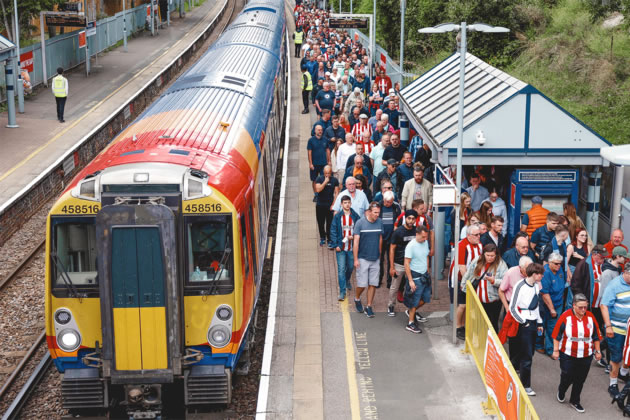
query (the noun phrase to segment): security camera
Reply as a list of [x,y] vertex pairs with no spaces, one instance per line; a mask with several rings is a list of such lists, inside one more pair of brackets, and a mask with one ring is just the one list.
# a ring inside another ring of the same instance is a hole
[[479,146],[481,146],[485,145],[486,141],[486,139],[483,132],[480,130],[479,130],[476,135],[476,141]]

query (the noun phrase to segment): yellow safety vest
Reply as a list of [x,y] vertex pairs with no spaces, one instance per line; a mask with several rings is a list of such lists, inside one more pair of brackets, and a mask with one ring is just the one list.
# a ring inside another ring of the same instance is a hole
[[53,81],[52,90],[55,97],[65,97],[67,96],[66,91],[66,86],[67,80],[61,75],[57,75],[57,76],[53,78]]
[[[312,91],[313,88],[311,74],[307,71],[306,71],[302,74],[301,83],[301,89],[304,90],[308,91]],[[306,88],[305,86],[304,75],[305,77],[306,75],[307,79]]]
[[303,42],[303,35],[304,35],[303,31],[296,31],[294,34],[294,40],[295,44],[302,44]]

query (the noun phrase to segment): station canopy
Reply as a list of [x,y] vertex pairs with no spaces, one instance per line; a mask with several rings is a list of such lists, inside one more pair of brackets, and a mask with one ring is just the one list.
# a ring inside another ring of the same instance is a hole
[[[472,54],[467,54],[465,69],[463,165],[603,165],[608,164],[600,155],[600,148],[611,146],[608,141],[535,88],[488,64]],[[456,163],[458,124],[460,53],[455,53],[434,67],[401,90],[400,106],[422,138],[432,149],[434,158],[443,166]],[[479,145],[478,138],[485,140],[485,144]]]
[[0,62],[5,61],[11,58],[14,54],[13,50],[14,50],[15,46],[13,43],[1,35],[0,36]]

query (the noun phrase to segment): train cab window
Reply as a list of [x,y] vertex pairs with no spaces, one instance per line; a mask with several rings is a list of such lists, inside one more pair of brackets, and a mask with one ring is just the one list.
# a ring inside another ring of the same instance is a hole
[[53,288],[76,288],[77,291],[98,290],[96,235],[94,221],[91,217],[91,222],[64,222],[54,223],[54,237],[51,255],[53,271]]
[[187,273],[186,280],[187,294],[206,294],[215,295],[232,293],[234,286],[233,276],[232,231],[231,220],[229,216],[211,216],[207,217],[185,217],[187,248]]
[[252,253],[251,258],[252,264],[254,268],[254,277],[256,280],[258,269],[257,263],[256,248],[256,243],[254,231],[254,221],[252,208],[250,207],[248,212],[250,231],[250,235],[251,251]]
[[241,240],[242,242],[241,247],[242,245],[243,262],[245,270],[245,275],[249,277],[249,272],[250,268],[249,263],[249,259],[248,244],[246,230],[246,221],[245,214],[243,214],[240,219],[241,227],[241,236],[242,234]]

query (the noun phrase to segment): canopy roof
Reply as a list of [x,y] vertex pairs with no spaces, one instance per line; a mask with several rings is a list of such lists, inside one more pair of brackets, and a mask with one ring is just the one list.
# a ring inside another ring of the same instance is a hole
[[0,61],[4,61],[12,57],[15,46],[13,43],[1,35],[0,36]]
[[[608,141],[532,86],[492,66],[471,54],[467,54],[465,69],[464,127],[463,164],[542,165],[598,165],[604,163],[599,148],[611,145]],[[460,54],[456,52],[401,90],[401,107],[416,129],[432,148],[435,156],[442,165],[455,163],[458,127]],[[485,138],[485,145],[480,145],[477,141],[478,136]]]

